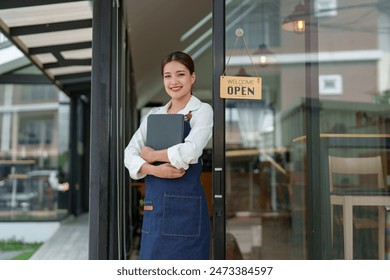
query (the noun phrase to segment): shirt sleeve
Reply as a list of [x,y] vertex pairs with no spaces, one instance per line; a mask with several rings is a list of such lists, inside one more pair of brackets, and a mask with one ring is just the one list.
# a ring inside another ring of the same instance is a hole
[[211,106],[206,103],[202,103],[202,106],[198,109],[191,112],[192,116],[190,120],[191,130],[189,134],[185,139],[184,143],[179,144],[169,148],[168,151],[168,157],[172,165],[179,169],[183,168],[183,169],[187,170],[189,168],[189,164],[193,164],[197,162],[212,135],[213,121],[213,111]]
[[125,149],[124,154],[124,163],[129,172],[130,177],[135,180],[143,179],[147,174],[138,173],[141,167],[146,162],[140,155],[141,149],[145,146],[146,132],[146,117],[141,124],[139,128],[135,133],[129,143]]

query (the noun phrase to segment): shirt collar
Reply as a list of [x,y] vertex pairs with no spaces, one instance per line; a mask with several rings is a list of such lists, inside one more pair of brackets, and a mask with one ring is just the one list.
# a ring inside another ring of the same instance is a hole
[[[201,107],[201,103],[202,103],[198,98],[192,95],[185,108],[178,112],[178,114],[184,114],[184,115],[188,114],[188,113],[198,109]],[[171,104],[171,101],[170,101],[164,106],[163,107],[163,111],[166,113]]]

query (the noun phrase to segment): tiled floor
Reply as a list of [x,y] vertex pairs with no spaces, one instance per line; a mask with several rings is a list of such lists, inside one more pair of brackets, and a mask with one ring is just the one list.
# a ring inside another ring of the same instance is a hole
[[38,251],[29,259],[34,260],[88,260],[89,227],[89,217],[88,212],[77,217],[71,217],[62,222],[60,227],[54,235],[38,249]]
[[[31,260],[88,260],[88,215],[87,213],[75,218],[73,217],[66,220],[62,223],[59,229],[50,240],[49,240],[32,256]],[[251,255],[245,255],[243,259],[301,259],[301,249],[297,249],[291,241],[291,231],[289,224],[278,219],[266,219],[263,221],[262,240],[262,246],[259,250],[251,252]],[[128,259],[138,259],[138,250],[133,250]]]

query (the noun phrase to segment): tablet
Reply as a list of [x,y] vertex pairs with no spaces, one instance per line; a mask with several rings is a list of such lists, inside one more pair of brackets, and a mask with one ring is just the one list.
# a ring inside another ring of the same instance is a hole
[[146,145],[156,150],[161,150],[166,149],[177,144],[184,142],[184,115],[180,114],[150,114],[147,119],[147,130]]

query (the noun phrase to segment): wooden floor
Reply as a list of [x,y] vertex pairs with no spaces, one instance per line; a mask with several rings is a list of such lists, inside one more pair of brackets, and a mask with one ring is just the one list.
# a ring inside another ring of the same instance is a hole
[[89,217],[88,212],[77,217],[70,217],[63,221],[55,234],[39,248],[37,252],[29,259],[34,260],[88,260],[89,226]]

